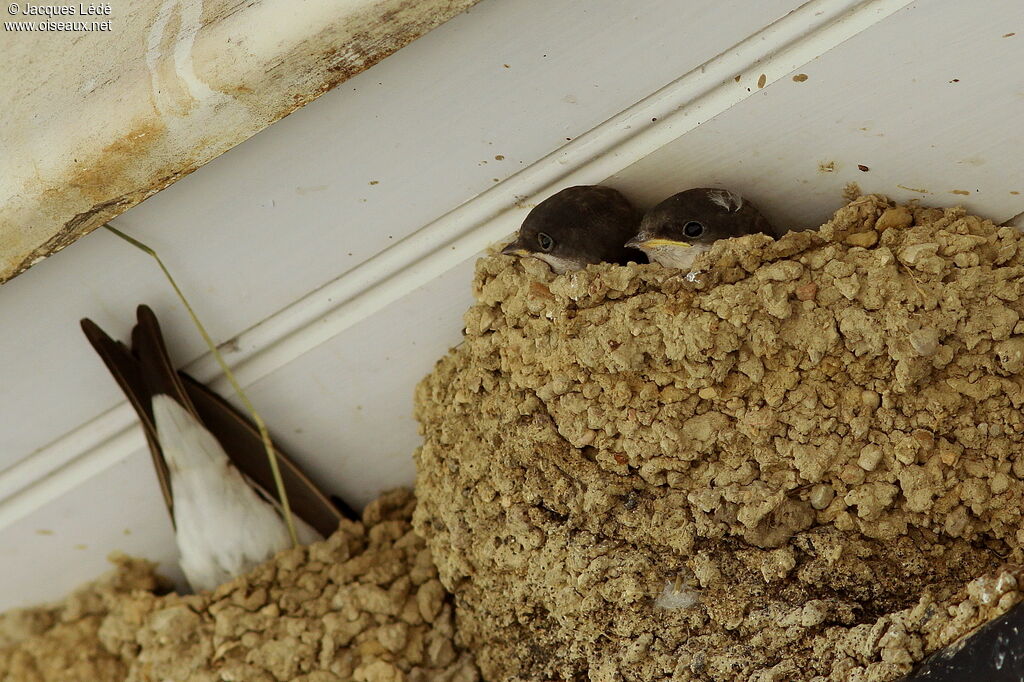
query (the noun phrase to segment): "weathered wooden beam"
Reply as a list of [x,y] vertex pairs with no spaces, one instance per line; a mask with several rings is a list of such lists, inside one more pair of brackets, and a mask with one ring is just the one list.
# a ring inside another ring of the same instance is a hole
[[[469,7],[478,0],[213,0],[125,0],[109,6],[109,14],[83,15],[89,4],[66,4],[75,13],[53,16],[26,14],[34,4],[4,5],[2,21],[21,22],[22,29],[0,22],[0,49],[6,66],[0,73],[0,91],[5,99],[0,117],[0,283],[11,278],[285,116]],[[57,22],[84,22],[77,30],[55,30]]]

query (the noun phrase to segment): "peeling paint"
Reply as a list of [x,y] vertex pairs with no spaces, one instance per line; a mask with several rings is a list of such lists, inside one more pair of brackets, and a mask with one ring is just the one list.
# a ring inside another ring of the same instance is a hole
[[236,145],[475,4],[478,0],[307,0],[300,11],[292,0],[241,3],[231,0],[127,0],[119,5],[112,33],[65,36],[44,33],[22,34],[5,55],[6,70],[0,74],[0,89],[12,104],[0,124],[0,284]]
[[73,217],[62,226],[43,244],[36,249],[14,267],[12,277],[21,273],[48,256],[56,253],[72,243],[80,237],[99,226],[138,202],[128,197],[122,197],[102,202]]

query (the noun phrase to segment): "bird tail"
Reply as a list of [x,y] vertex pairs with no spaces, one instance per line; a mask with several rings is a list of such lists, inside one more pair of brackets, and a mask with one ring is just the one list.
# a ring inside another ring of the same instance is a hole
[[137,322],[132,331],[132,353],[138,358],[140,370],[150,397],[161,394],[168,395],[194,416],[198,418],[198,414],[187,393],[176,369],[168,354],[159,323],[152,309],[145,304],[137,306]]
[[[132,332],[132,350],[113,340],[89,319],[83,319],[81,323],[84,332],[137,412],[144,429],[162,492],[173,520],[173,505],[167,463],[157,440],[152,404],[153,395],[166,394],[179,403],[213,434],[238,470],[280,503],[274,479],[262,438],[254,424],[220,396],[186,374],[175,370],[167,352],[156,316],[148,306],[140,305],[137,312],[138,322]],[[359,518],[350,508],[336,506],[305,474],[295,462],[275,447],[282,479],[292,510],[325,537],[333,533],[343,518]]]
[[162,494],[173,524],[173,497],[171,491],[168,468],[157,438],[151,402],[152,395],[147,386],[140,360],[122,342],[112,340],[101,328],[88,318],[83,318],[80,323],[85,336],[101,358],[136,412],[142,425]]

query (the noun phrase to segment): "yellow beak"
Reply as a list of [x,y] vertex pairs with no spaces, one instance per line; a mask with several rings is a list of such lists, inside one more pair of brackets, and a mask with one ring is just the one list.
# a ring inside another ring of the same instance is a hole
[[642,249],[668,246],[682,248],[690,248],[692,244],[685,242],[678,241],[660,238],[654,238],[634,243],[630,243],[631,246]]
[[501,253],[505,255],[526,256],[531,255],[530,252],[523,248],[514,244],[510,244],[503,249]]

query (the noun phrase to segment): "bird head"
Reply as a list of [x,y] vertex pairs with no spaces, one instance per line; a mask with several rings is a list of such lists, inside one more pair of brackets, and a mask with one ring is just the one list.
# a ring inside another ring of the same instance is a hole
[[508,255],[529,256],[545,261],[557,274],[580,269],[591,263],[608,262],[626,262],[631,252],[633,261],[642,256],[623,247],[624,241],[636,231],[639,217],[632,205],[616,190],[601,186],[577,186],[565,189],[546,199],[530,211],[523,223],[515,240],[506,246],[501,253]]
[[689,269],[697,255],[708,250],[716,240],[763,232],[770,234],[772,229],[754,206],[735,193],[723,189],[697,188],[678,193],[661,202],[643,216],[638,234],[625,245],[642,250],[653,260],[669,267]]

